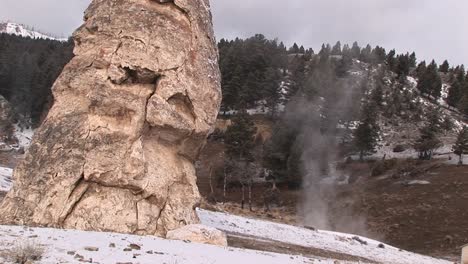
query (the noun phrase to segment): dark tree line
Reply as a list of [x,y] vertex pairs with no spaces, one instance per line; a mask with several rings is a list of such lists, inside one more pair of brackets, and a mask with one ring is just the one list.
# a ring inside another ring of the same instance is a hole
[[[418,112],[417,108],[411,95],[401,91],[408,75],[418,78],[418,88],[422,94],[438,99],[442,94],[442,80],[450,84],[447,101],[450,106],[455,107],[468,115],[468,78],[464,66],[453,67],[445,60],[439,67],[433,60],[428,66],[424,60],[417,65],[416,53],[397,54],[395,50],[386,51],[383,47],[366,45],[362,47],[356,42],[350,45],[339,42],[333,45],[323,44],[318,52],[295,43],[289,48],[277,40],[270,40],[259,34],[250,38],[230,40],[223,39],[219,42],[220,62],[223,96],[222,111],[236,110],[240,113],[234,123],[239,125],[240,129],[231,131],[225,137],[231,162],[251,163],[250,156],[240,154],[233,150],[241,137],[252,138],[253,125],[245,113],[246,109],[262,106],[268,108],[277,122],[277,127],[271,140],[265,147],[263,162],[264,166],[274,172],[278,178],[285,177],[299,177],[303,171],[302,156],[306,136],[304,131],[321,135],[330,133],[352,138],[353,150],[363,156],[374,151],[378,140],[378,121],[373,113],[376,111],[388,117],[404,112]],[[0,95],[4,96],[12,105],[18,117],[31,118],[33,125],[39,124],[41,117],[52,101],[50,88],[64,66],[72,57],[73,42],[61,42],[49,40],[37,40],[2,34],[0,38]],[[347,95],[354,104],[344,116],[336,108],[341,106],[336,101],[349,85],[343,81],[350,75],[350,71],[358,61],[374,65],[380,65],[384,69],[395,73],[400,84],[392,89],[391,93],[383,95],[384,75],[380,73],[373,82],[372,93],[365,100],[369,104],[361,104],[367,90],[370,83],[364,82],[361,89],[355,89]],[[423,156],[431,156],[432,146],[425,150],[426,145],[438,146],[432,130],[436,127],[429,121],[429,125],[421,130],[421,143],[416,146]],[[360,121],[353,135],[346,132],[336,130],[337,123],[347,124],[356,120]],[[310,102],[323,101],[320,111],[309,107]],[[304,130],[305,127],[317,127],[318,131]],[[280,115],[279,106],[285,107],[285,112]],[[384,96],[387,106],[383,107]],[[324,158],[328,153],[321,153]]]
[[280,83],[287,66],[287,50],[283,43],[279,43],[275,40],[268,40],[263,35],[259,34],[245,40],[237,38],[231,41],[222,39],[218,44],[220,55],[220,67],[222,75],[223,100],[222,105],[222,111],[245,109],[255,107],[257,102],[263,100],[266,107],[274,108],[279,104],[281,97]]
[[35,39],[27,38],[6,34],[0,34],[0,94],[8,100],[11,104],[16,118],[25,121],[31,121],[33,126],[38,125],[44,112],[48,109],[52,101],[51,87],[65,65],[72,57],[72,53],[73,45],[71,41],[67,42],[62,42],[51,40]]

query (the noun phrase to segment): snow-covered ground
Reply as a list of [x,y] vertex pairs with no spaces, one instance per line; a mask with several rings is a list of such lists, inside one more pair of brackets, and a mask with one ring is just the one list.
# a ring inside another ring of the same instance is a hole
[[[0,261],[7,262],[1,256],[8,255],[8,250],[24,244],[32,244],[44,248],[44,254],[40,263],[46,264],[59,263],[79,263],[85,261],[92,263],[192,263],[276,263],[280,264],[289,263],[336,263],[335,260],[316,257],[307,257],[264,252],[242,249],[198,244],[180,241],[173,241],[147,236],[140,236],[110,233],[89,232],[72,230],[64,230],[44,228],[32,228],[16,226],[0,226],[0,257]],[[348,234],[324,231],[315,231],[298,227],[241,217],[222,213],[198,210],[202,223],[241,237],[247,237],[261,241],[274,241],[361,257],[378,263],[395,264],[448,264],[452,262],[432,258],[400,250],[394,247],[382,244],[377,241]],[[366,262],[340,261],[338,263],[364,263]]]
[[252,219],[220,213],[199,210],[198,214],[203,224],[214,227],[229,233],[239,234],[268,240],[279,241],[291,244],[334,252],[352,255],[372,260],[379,263],[394,264],[432,264],[453,263],[448,261],[433,258],[401,250],[392,246],[386,245],[374,240],[362,237],[358,237],[360,241],[364,241],[368,244],[363,244],[357,240],[355,235],[324,231],[319,230],[315,231],[299,227]]
[[10,168],[0,167],[0,191],[6,192],[10,190],[12,186],[12,177],[13,169]]
[[7,151],[5,152],[22,149],[24,150],[28,149],[31,143],[35,130],[31,128],[21,128],[18,124],[14,124],[14,129],[13,134],[16,139],[17,139],[17,143],[11,144],[4,142],[0,142],[0,150],[3,151]]
[[[107,264],[123,263],[142,264],[165,263],[169,264],[176,263],[180,264],[185,263],[196,264],[219,263],[233,264],[242,263],[269,263],[273,264],[296,263],[334,263],[322,259],[312,260],[308,258],[233,248],[229,248],[167,240],[159,238],[146,236],[139,236],[111,233],[85,232],[84,231],[52,229],[44,228],[30,228],[15,226],[0,226],[0,252],[10,249],[23,244],[31,244],[41,246],[44,250],[43,258],[37,263],[46,264],[69,263],[81,263],[85,262]],[[8,263],[6,259],[0,258],[0,263]],[[8,252],[0,255],[8,255]]]
[[23,148],[26,149],[30,146],[31,141],[35,131],[31,128],[24,129],[15,124],[14,127],[15,131],[14,132],[15,137],[18,139],[18,146]]
[[[44,248],[45,254],[40,263],[48,264],[57,263],[80,263],[79,259],[87,261],[92,259],[92,263],[232,263],[334,263],[335,260],[318,257],[310,258],[298,256],[231,248],[227,248],[176,241],[171,241],[158,238],[120,234],[39,228],[32,228],[12,226],[0,226],[0,259],[1,263],[6,263],[2,256],[1,252],[23,244],[37,244]],[[379,263],[394,264],[448,264],[452,262],[432,258],[404,251],[368,238],[358,237],[353,235],[320,230],[316,231],[304,228],[198,209],[197,211],[202,224],[216,228],[234,236],[273,243],[278,242],[330,252],[368,259]],[[11,176],[12,170],[7,168],[0,168],[0,191],[8,191],[11,187]],[[141,249],[131,249],[131,244],[136,245]],[[339,263],[359,263],[350,261]]]

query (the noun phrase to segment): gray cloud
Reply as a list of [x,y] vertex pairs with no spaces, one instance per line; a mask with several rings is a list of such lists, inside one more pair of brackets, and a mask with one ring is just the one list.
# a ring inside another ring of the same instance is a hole
[[[352,0],[291,0],[287,1],[271,0],[211,0],[216,33],[219,38],[247,37],[260,32],[271,38],[277,37],[288,45],[297,42],[317,50],[323,42],[335,43],[338,39],[347,44],[357,41],[361,44],[381,45],[387,49],[396,48],[399,52],[416,51],[420,59],[435,59],[440,62],[445,59],[458,64],[468,62],[468,50],[464,47],[468,40],[468,34],[464,34],[468,26],[468,17],[464,14],[468,8],[468,1],[460,0]],[[0,0],[0,20],[9,20],[26,24],[57,35],[68,35],[81,23],[83,11],[91,0]]]

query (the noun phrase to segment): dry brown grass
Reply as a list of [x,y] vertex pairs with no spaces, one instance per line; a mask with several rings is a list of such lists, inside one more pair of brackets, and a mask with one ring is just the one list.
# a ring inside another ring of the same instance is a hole
[[45,251],[44,247],[41,246],[35,242],[27,241],[22,241],[13,246],[12,248],[7,250],[2,253],[2,258],[3,258],[10,263],[20,264],[33,263],[41,259]]

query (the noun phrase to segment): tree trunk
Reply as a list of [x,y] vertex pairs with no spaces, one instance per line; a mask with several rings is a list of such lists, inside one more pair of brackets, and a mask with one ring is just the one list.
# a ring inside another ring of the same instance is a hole
[[360,151],[360,161],[363,162],[364,160],[364,152],[362,151]]
[[213,169],[214,168],[210,167],[209,173],[209,177],[210,193],[211,191],[210,195],[214,197],[215,193],[214,195],[214,190],[212,182],[212,175]]
[[242,198],[241,205],[241,209],[244,209],[245,199],[245,186],[243,183],[241,188],[242,190]]
[[460,154],[459,156],[459,160],[458,164],[459,166],[463,165],[463,159],[462,155],[464,154]]
[[250,211],[254,211],[252,209],[252,179],[250,179],[249,182],[248,189],[249,209]]
[[226,200],[226,195],[227,179],[226,168],[224,165],[224,175],[223,190],[223,204]]

